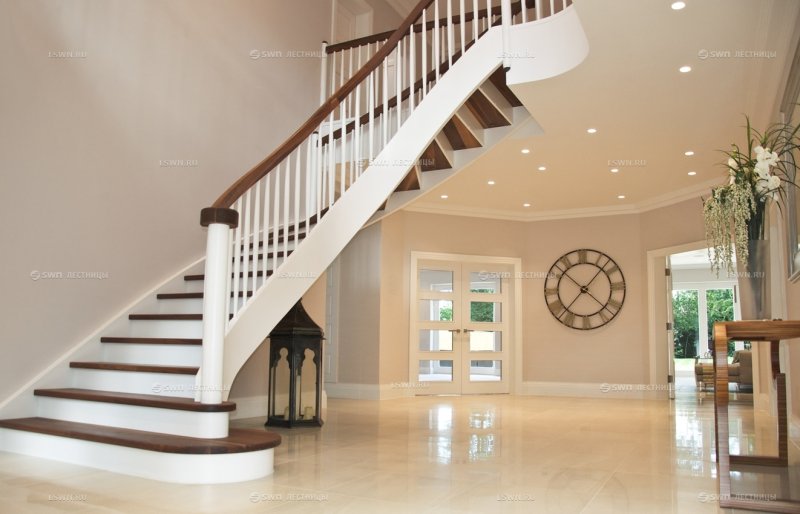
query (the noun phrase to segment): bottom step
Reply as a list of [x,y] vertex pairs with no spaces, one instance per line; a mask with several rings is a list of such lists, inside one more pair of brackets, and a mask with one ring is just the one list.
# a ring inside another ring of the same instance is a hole
[[281,438],[277,434],[258,430],[230,429],[228,438],[204,439],[34,417],[0,421],[0,450],[65,462],[162,481],[189,484],[208,484],[238,482],[261,478],[273,473],[273,449],[280,444]]

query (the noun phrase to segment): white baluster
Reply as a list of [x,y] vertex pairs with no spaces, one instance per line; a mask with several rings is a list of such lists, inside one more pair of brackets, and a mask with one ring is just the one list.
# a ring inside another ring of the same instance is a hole
[[449,68],[452,68],[452,60],[454,44],[454,31],[452,25],[452,19],[453,15],[452,10],[452,0],[447,0],[447,19],[446,23],[445,28],[447,39],[447,48],[448,62]]
[[333,187],[334,183],[335,161],[335,141],[333,137],[334,116],[332,111],[329,118],[329,129],[327,150],[328,158],[328,165],[327,169],[328,181],[328,199],[327,206],[329,207],[333,205],[335,192]]
[[383,139],[381,147],[382,149],[387,144],[388,138],[389,119],[388,118],[388,97],[389,93],[388,86],[388,58],[382,62],[383,68],[383,110],[381,120]]
[[555,12],[555,0],[550,0],[550,11],[549,15],[552,16]]
[[[270,184],[272,180],[272,176],[274,172],[267,174],[264,180],[263,211],[263,234],[261,251],[265,254],[268,253],[270,230],[270,223],[271,191]],[[267,273],[268,269],[268,258],[262,258],[262,263],[261,270],[262,272],[261,283],[262,287],[268,277]]]
[[536,0],[535,4],[536,14],[536,19],[538,20],[542,19],[541,5],[542,1],[543,0]]
[[462,54],[466,51],[466,31],[465,4],[465,0],[460,0],[460,42],[461,46]]
[[376,99],[376,88],[375,84],[376,80],[377,70],[373,70],[369,76],[369,92],[368,109],[369,107],[368,140],[369,149],[368,158],[368,162],[367,167],[371,163],[374,157],[374,135]]
[[510,69],[511,61],[509,53],[510,51],[510,28],[512,20],[511,0],[501,0],[501,19],[502,27],[503,49],[503,66],[506,70]]
[[[251,207],[252,187],[244,194],[244,211],[242,217],[244,222],[243,233],[243,245],[242,268],[243,279],[242,280],[242,300],[241,305],[243,307],[247,300],[246,295],[248,289],[251,249],[250,244],[251,212]],[[253,253],[254,260],[257,254]]]
[[403,79],[402,80],[403,57],[403,41],[400,40],[395,50],[396,64],[396,71],[395,75],[396,85],[396,93],[395,97],[396,103],[395,109],[396,113],[396,123],[397,131],[399,132],[402,122],[402,103],[401,98]]
[[[300,209],[301,187],[301,154],[302,156],[301,147],[298,147],[295,152],[296,154],[295,173],[294,184],[294,224],[295,244],[297,247],[300,224]],[[288,256],[288,250],[284,255],[284,261]]]
[[[260,190],[262,181],[260,180],[255,184],[254,191],[253,232],[253,263],[252,268],[253,272],[252,283],[252,290],[254,293],[258,289],[257,280],[259,245],[261,238],[260,227],[261,215],[260,211],[261,207]],[[246,292],[244,301],[247,302]],[[262,259],[266,259],[266,256],[262,255]]]
[[434,52],[433,57],[434,61],[433,65],[436,71],[435,78],[437,83],[440,77],[441,49],[441,40],[439,22],[440,13],[439,12],[439,0],[435,0],[434,25]]
[[486,11],[485,26],[484,30],[488,30],[492,25],[492,0],[486,0]]
[[241,197],[237,200],[234,209],[241,214],[239,217],[240,221],[235,230],[234,239],[235,243],[234,252],[234,263],[233,267],[234,271],[233,276],[233,308],[232,313],[235,317],[239,309],[238,295],[240,283],[239,275],[241,270],[240,266],[242,253],[242,199]]
[[331,56],[330,71],[330,90],[327,96],[332,96],[336,89],[335,70],[336,70],[337,54],[335,51]]
[[427,72],[428,74],[427,65],[427,8],[422,10],[421,50],[421,68],[422,90],[422,97],[427,96]]
[[479,28],[478,24],[479,20],[478,14],[479,8],[479,0],[473,0],[473,9],[472,14],[473,12],[472,23],[472,30],[473,34],[472,39],[474,41],[478,40]]
[[[274,251],[277,247],[280,240],[279,235],[280,221],[281,185],[282,168],[280,163],[273,172],[275,176],[273,199],[273,211],[272,232],[273,236],[272,241],[272,250]],[[274,257],[272,260],[272,272],[275,273],[278,265],[278,260]],[[263,251],[267,251],[266,247]]]
[[227,255],[228,257],[226,262],[225,277],[225,308],[224,319],[226,327],[230,322],[229,318],[232,311],[231,299],[232,297],[232,271],[233,261],[230,257],[234,254],[233,248],[234,240],[234,231],[228,229]]
[[340,113],[341,125],[340,130],[341,136],[339,140],[340,148],[340,176],[339,197],[345,193],[345,180],[348,162],[347,155],[346,134],[347,112],[346,107],[347,99],[344,101],[340,103]]
[[[284,195],[283,202],[283,217],[282,221],[283,239],[283,249],[285,253],[288,249],[290,218],[290,212],[289,208],[291,199],[290,195],[291,187],[291,163],[290,156],[287,155],[285,172],[283,182],[283,190]],[[274,257],[277,262],[277,248]]]
[[324,103],[327,98],[327,86],[326,82],[327,76],[327,55],[326,50],[328,45],[327,41],[323,41],[321,45],[321,67],[320,90],[320,105],[324,104]]
[[409,48],[408,52],[409,58],[408,72],[409,76],[409,86],[410,90],[409,101],[409,114],[415,110],[415,97],[416,65],[416,59],[415,36],[413,30],[413,26],[412,24],[409,40]]

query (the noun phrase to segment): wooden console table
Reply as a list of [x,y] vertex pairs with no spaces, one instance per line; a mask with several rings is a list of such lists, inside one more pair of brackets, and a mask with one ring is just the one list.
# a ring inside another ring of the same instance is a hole
[[[800,513],[800,502],[789,500],[774,499],[766,500],[749,499],[744,493],[741,498],[731,494],[730,464],[739,464],[788,467],[788,423],[786,389],[786,375],[780,370],[779,353],[779,341],[789,339],[800,338],[800,321],[763,321],[719,322],[714,324],[715,412],[717,463],[719,486],[719,507],[725,507],[784,513]],[[729,380],[727,356],[728,342],[733,340],[765,341],[770,343],[771,368],[773,380],[777,391],[778,417],[778,456],[755,456],[729,455],[729,420],[728,415],[729,395],[728,388]]]

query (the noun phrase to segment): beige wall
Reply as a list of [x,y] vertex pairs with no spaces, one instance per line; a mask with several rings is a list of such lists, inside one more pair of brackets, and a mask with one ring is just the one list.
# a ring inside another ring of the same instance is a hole
[[380,224],[375,224],[361,231],[348,245],[340,256],[338,299],[339,305],[338,334],[338,358],[339,362],[338,381],[343,383],[378,384],[380,346],[379,348],[381,313],[380,305],[381,285],[381,259],[380,248],[382,235]]
[[[373,312],[376,287],[380,300],[379,342],[374,341],[373,330],[365,337],[352,338],[348,343],[352,348],[359,348],[378,360],[379,384],[415,380],[408,373],[410,255],[413,251],[511,257],[522,259],[522,272],[546,272],[557,258],[568,251],[586,247],[604,251],[617,261],[625,275],[627,286],[625,305],[616,319],[606,327],[586,332],[568,329],[553,319],[546,306],[543,296],[543,279],[522,279],[523,345],[523,380],[529,382],[612,383],[648,383],[649,369],[646,256],[648,250],[702,240],[702,215],[700,201],[691,201],[642,214],[527,223],[407,212],[396,213],[382,221],[380,243],[373,240],[369,252],[371,257],[380,248],[380,273],[372,287],[360,286],[370,294],[362,299],[356,296],[348,297],[347,309]],[[339,361],[340,382],[377,383],[356,381],[356,366],[342,357]],[[356,266],[348,260],[363,257],[350,254],[342,257],[342,265]]]
[[[268,376],[269,342],[267,339],[250,357],[237,375],[232,385],[228,400],[235,401],[241,398],[263,396],[268,393]],[[322,274],[302,298],[302,305],[314,322],[324,331],[326,324],[326,274]]]
[[[204,253],[205,231],[198,225],[200,209],[209,205],[232,182],[282,142],[312,112],[318,103],[319,61],[313,58],[251,58],[250,51],[317,50],[330,31],[330,2],[315,0],[133,0],[3,0],[0,4],[0,62],[3,72],[0,110],[0,208],[4,221],[0,226],[3,254],[0,280],[6,293],[0,299],[1,345],[13,357],[0,363],[0,400],[6,397],[135,299]],[[31,280],[34,271],[107,271],[106,280]],[[159,160],[190,160],[190,166],[162,166]],[[47,57],[49,52],[74,52],[72,58]]]

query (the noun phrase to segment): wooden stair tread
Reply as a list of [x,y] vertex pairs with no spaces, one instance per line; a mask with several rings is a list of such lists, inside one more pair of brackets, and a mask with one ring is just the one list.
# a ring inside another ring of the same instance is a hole
[[175,345],[202,345],[202,339],[182,338],[147,338],[125,337],[115,337],[103,336],[100,341],[102,343],[113,343],[136,344],[152,344]]
[[134,320],[167,321],[171,320],[184,321],[202,321],[202,314],[129,314],[129,320]]
[[500,111],[496,108],[485,94],[477,89],[470,97],[465,104],[469,110],[478,121],[482,124],[483,128],[495,128],[512,125]]
[[477,148],[482,146],[480,142],[459,117],[453,116],[443,128],[443,132],[450,143],[453,150],[461,150],[471,148]]
[[105,362],[82,362],[74,361],[70,363],[70,368],[87,369],[107,370],[118,371],[143,372],[174,374],[196,375],[199,369],[198,367],[180,366],[168,366]]
[[216,439],[204,439],[113,427],[35,417],[0,420],[0,428],[12,429],[127,447],[166,453],[185,454],[229,454],[264,450],[276,447],[281,444],[281,435],[261,430],[230,428],[228,437]]
[[409,170],[409,171],[401,182],[395,190],[394,192],[410,191],[415,190],[419,190],[421,187],[416,165]]
[[[185,281],[197,281],[204,280],[204,274],[195,274],[193,275],[185,275],[184,278]],[[263,275],[263,271],[259,270],[255,276],[262,277]],[[267,276],[271,276],[273,274],[273,270],[269,269],[271,270],[267,270]],[[250,278],[253,276],[253,272],[249,271],[246,277]],[[239,278],[244,278],[244,272],[239,272]],[[231,275],[233,278],[233,273]]]
[[508,102],[513,107],[519,107],[524,105],[508,86],[506,79],[506,71],[501,65],[489,78],[489,80]]
[[205,404],[195,401],[191,398],[117,392],[75,388],[62,388],[58,389],[34,389],[34,395],[38,396],[99,402],[149,407],[198,412],[229,412],[236,409],[236,404],[232,402],[223,402],[219,404]]
[[420,167],[423,172],[437,170],[453,168],[448,160],[444,152],[436,141],[435,139],[422,154]]
[[[157,300],[169,300],[192,299],[204,299],[204,292],[192,292],[190,293],[163,293],[157,294]],[[244,292],[239,290],[238,297],[244,297]],[[250,297],[253,295],[253,291],[248,291],[246,296]],[[231,297],[233,297],[233,292],[231,292]]]

